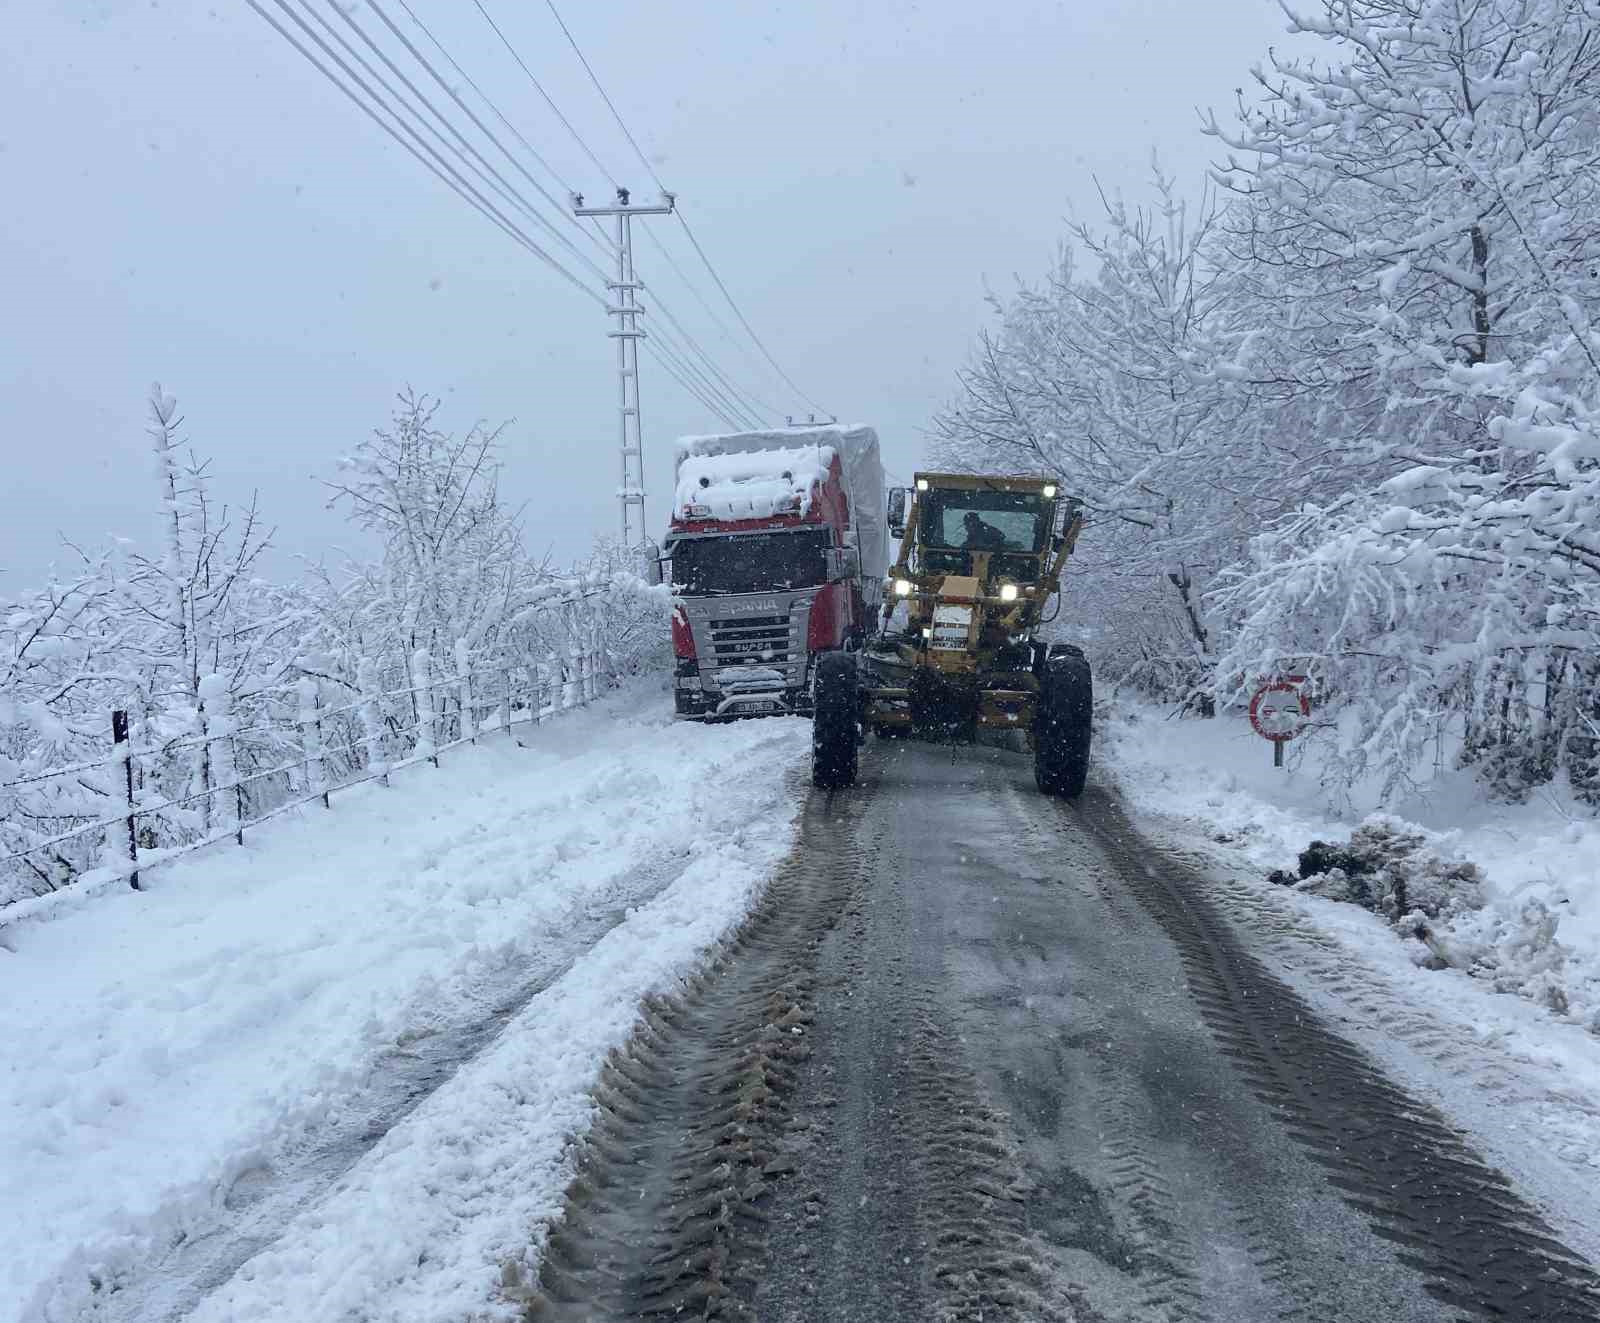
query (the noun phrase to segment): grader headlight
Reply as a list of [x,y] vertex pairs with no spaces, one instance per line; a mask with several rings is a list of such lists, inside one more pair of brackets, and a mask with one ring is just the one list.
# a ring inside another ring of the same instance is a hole
[[999,592],[1000,600],[1007,603],[1013,602],[1017,600],[1019,594],[1019,590],[1017,585],[1013,583],[1005,583],[1000,586]]
[[903,598],[909,597],[914,589],[911,580],[900,578],[894,581],[893,589],[896,596]]
[[1042,494],[1045,499],[1053,499],[1057,496],[1058,489],[1055,484],[1046,484],[1042,490]]

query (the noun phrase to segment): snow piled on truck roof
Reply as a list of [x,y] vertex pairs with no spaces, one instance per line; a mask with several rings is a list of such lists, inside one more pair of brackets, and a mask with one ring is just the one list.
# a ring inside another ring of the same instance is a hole
[[[753,471],[767,463],[766,457],[803,450],[814,456],[820,451],[831,451],[839,457],[851,509],[851,539],[860,552],[864,586],[872,599],[888,567],[888,545],[884,503],[884,479],[876,430],[867,425],[829,423],[750,432],[682,437],[676,442],[677,492],[674,515],[682,517],[686,477],[698,488],[699,470],[690,477],[689,469],[717,456],[750,463]],[[714,512],[712,518],[758,517],[748,508],[736,516]],[[792,467],[788,470],[798,481],[799,475]],[[785,468],[781,465],[775,471],[780,477]]]
[[836,454],[829,446],[807,445],[801,447],[719,454],[680,455],[674,507],[674,517],[734,520],[809,511],[814,485],[825,480]]

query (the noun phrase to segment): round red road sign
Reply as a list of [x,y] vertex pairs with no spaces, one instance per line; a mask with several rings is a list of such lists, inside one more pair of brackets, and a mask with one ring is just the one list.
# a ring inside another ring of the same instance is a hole
[[1256,732],[1264,738],[1275,743],[1287,742],[1298,735],[1310,717],[1310,699],[1292,677],[1264,681],[1253,695],[1249,705],[1249,719]]

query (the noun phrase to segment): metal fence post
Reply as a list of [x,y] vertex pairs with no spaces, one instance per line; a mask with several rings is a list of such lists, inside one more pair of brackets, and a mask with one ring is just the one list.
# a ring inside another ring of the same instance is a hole
[[140,890],[133,781],[128,713],[121,709],[112,711],[112,730],[114,746],[114,761],[121,762],[125,815],[126,845],[131,866],[130,881],[131,889]]
[[503,693],[501,701],[501,726],[502,732],[509,733],[512,722],[511,687],[511,670],[508,666],[503,673]]

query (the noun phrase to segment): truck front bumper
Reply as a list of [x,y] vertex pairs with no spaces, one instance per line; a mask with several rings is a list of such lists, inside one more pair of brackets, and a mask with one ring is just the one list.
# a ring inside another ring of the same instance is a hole
[[725,671],[701,678],[690,688],[680,676],[675,689],[675,715],[682,719],[701,720],[732,719],[742,717],[784,715],[811,715],[813,708],[810,689],[791,687],[785,674],[775,671],[762,672],[751,670]]

